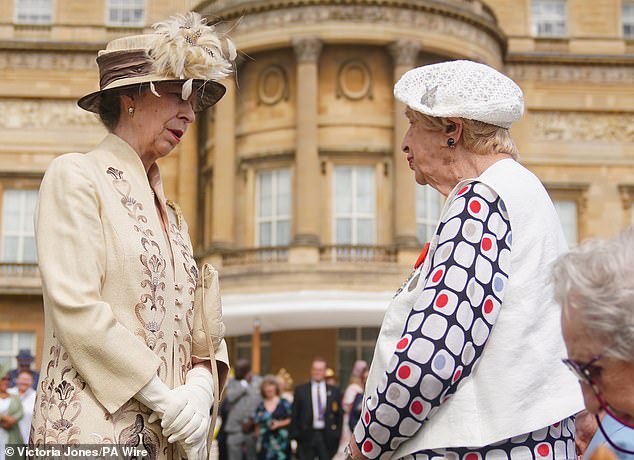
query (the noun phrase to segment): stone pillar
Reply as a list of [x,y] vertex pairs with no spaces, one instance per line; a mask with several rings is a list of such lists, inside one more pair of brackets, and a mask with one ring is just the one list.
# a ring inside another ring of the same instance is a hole
[[[401,149],[402,140],[408,128],[408,121],[404,114],[406,105],[394,98],[393,142],[393,166],[394,205],[393,209],[394,233],[394,241],[397,247],[399,263],[408,264],[413,264],[422,248],[416,237],[416,184],[413,173],[408,166],[405,155]],[[394,83],[396,83],[405,72],[415,67],[421,44],[417,41],[400,40],[388,46],[394,60]]]
[[180,147],[180,152],[178,166],[178,198],[181,209],[188,225],[190,237],[192,241],[192,247],[197,248],[198,240],[197,242],[198,215],[197,211],[198,189],[198,182],[197,178],[198,172],[198,122],[190,125],[185,136],[183,138]]
[[260,321],[256,318],[253,323],[252,340],[251,367],[254,374],[259,375],[261,374],[261,330]]
[[316,38],[301,38],[293,41],[297,62],[296,150],[295,155],[294,186],[295,193],[294,210],[294,232],[289,259],[289,263],[317,263],[319,259],[320,208],[319,204],[320,190],[320,170],[318,146],[318,71],[319,57],[322,47],[322,42]]
[[224,249],[233,248],[235,241],[234,229],[235,211],[236,153],[235,140],[235,84],[233,79],[227,79],[222,82],[228,91],[215,107],[213,169],[212,218],[211,226],[212,230],[212,237],[211,249],[215,252],[220,252]]

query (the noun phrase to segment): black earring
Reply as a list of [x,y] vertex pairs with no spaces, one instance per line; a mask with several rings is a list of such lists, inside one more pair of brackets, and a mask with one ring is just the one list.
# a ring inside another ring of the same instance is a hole
[[453,148],[455,145],[455,141],[454,139],[450,137],[447,141],[447,146],[451,148]]

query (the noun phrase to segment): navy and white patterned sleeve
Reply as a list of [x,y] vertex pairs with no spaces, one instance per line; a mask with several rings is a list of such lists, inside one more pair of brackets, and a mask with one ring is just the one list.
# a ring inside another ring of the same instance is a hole
[[484,184],[475,182],[463,187],[456,196],[438,230],[439,239],[423,289],[412,308],[387,370],[374,393],[368,395],[361,419],[355,428],[354,436],[360,450],[367,458],[374,459],[396,450],[401,443],[416,433],[421,427],[456,390],[462,380],[468,377],[480,356],[499,313],[509,271],[511,243],[511,229],[504,203],[494,191]]

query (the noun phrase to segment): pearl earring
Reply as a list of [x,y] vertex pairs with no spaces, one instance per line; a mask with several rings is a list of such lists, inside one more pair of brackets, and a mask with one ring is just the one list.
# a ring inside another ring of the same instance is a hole
[[132,117],[134,116],[135,108],[131,106],[131,107],[128,108],[128,112],[131,118]]

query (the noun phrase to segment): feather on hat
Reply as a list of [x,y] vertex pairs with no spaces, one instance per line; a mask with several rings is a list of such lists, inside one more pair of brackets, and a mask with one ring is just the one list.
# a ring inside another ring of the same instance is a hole
[[219,33],[213,25],[208,25],[205,18],[195,11],[173,16],[167,20],[154,24],[152,33],[118,38],[108,43],[105,50],[100,51],[97,58],[100,75],[100,90],[87,95],[78,100],[78,105],[85,110],[98,113],[101,96],[106,92],[132,87],[141,84],[148,84],[153,93],[157,94],[153,83],[162,82],[183,82],[182,97],[187,100],[195,90],[194,111],[200,111],[214,104],[225,94],[225,87],[217,82],[232,74],[237,53],[231,38]]

